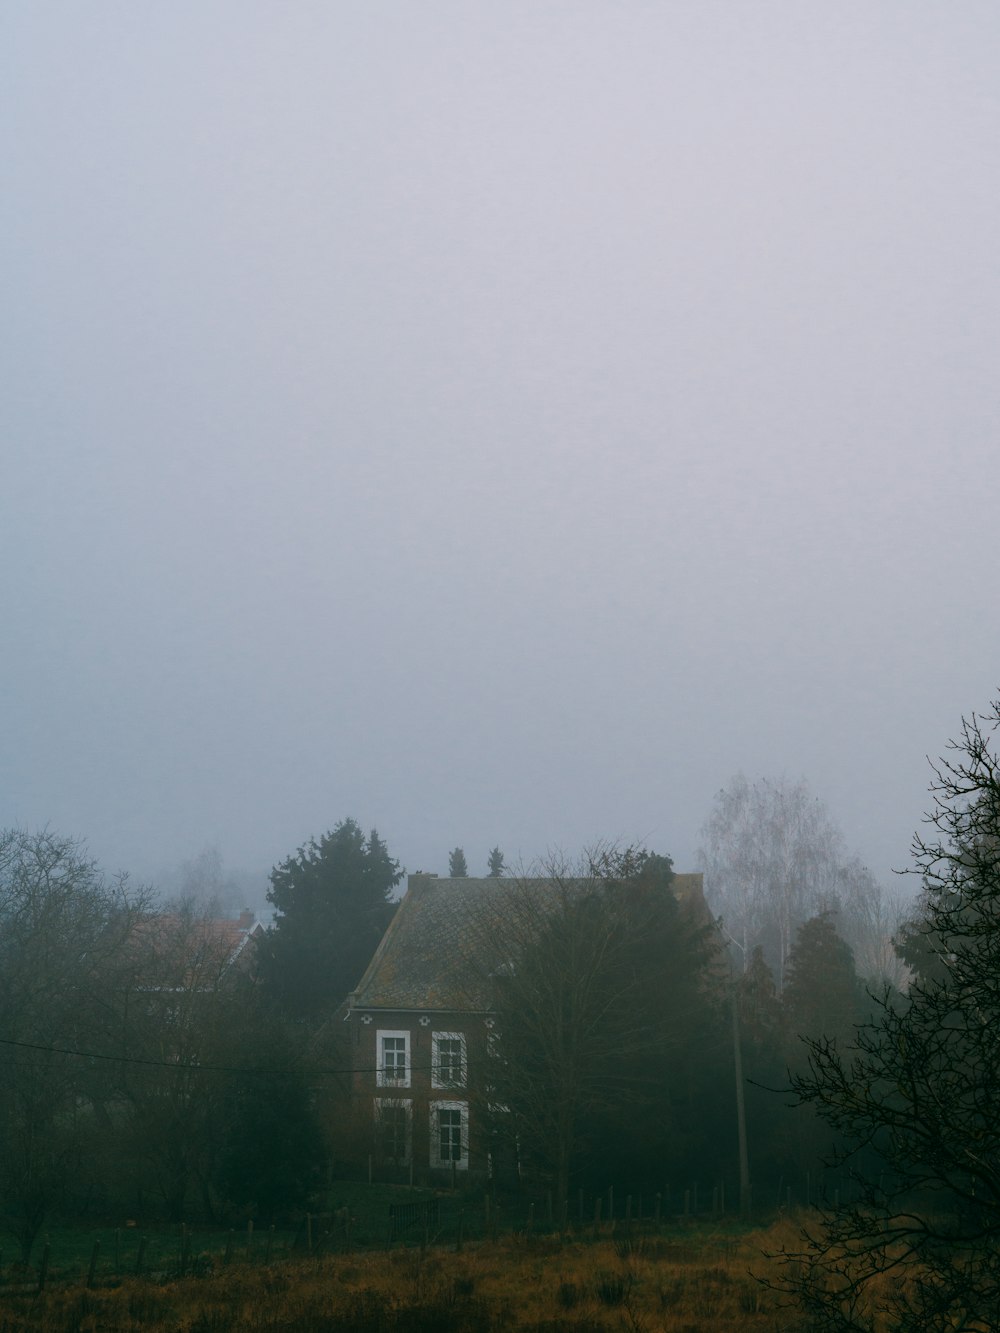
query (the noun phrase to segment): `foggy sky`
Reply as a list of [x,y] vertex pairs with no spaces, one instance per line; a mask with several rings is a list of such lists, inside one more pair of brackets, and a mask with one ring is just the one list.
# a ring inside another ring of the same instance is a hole
[[714,792],[735,773],[804,776],[877,875],[903,864],[927,799],[927,762],[1000,682],[995,584],[1000,318],[1000,9],[993,3],[617,0],[192,2],[62,5],[10,0],[0,11],[3,256],[0,821],[85,836],[101,863],[148,879],[213,843],[231,866],[267,868],[348,814],[379,830],[408,869],[447,870],[447,849],[461,843],[475,875],[497,842],[512,860],[607,837],[643,841],[690,869]]

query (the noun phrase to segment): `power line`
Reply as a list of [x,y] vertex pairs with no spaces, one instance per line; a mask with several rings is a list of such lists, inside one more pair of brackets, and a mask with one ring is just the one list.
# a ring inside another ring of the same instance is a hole
[[[23,1041],[0,1037],[0,1045],[47,1054],[55,1054],[78,1058],[196,1073],[222,1073],[277,1076],[299,1075],[311,1078],[336,1077],[354,1074],[378,1074],[384,1071],[374,1067],[280,1069],[255,1066],[238,1066],[200,1063],[183,1064],[175,1060],[161,1060],[120,1054],[116,1055]],[[411,1063],[409,1067],[412,1073],[430,1073],[434,1066]],[[390,1092],[395,1085],[387,1083],[385,1091]],[[398,1087],[396,1091],[408,1091]]]
[[367,1070],[338,1069],[306,1070],[282,1069],[198,1063],[194,1064],[182,1064],[175,1060],[162,1060],[126,1055],[115,1055],[22,1041],[0,1037],[0,1045],[45,1053],[124,1064],[180,1070],[187,1072],[281,1075],[287,1076],[292,1073],[299,1073],[314,1077],[345,1075],[354,1072],[376,1072]]

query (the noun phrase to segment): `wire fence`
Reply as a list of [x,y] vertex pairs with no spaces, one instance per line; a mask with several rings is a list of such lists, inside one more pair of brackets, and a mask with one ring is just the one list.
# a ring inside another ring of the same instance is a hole
[[238,1264],[266,1265],[363,1250],[400,1247],[448,1247],[456,1249],[513,1236],[526,1239],[552,1237],[581,1242],[611,1238],[626,1244],[656,1236],[682,1238],[685,1228],[706,1222],[766,1221],[779,1211],[851,1202],[851,1182],[827,1172],[789,1182],[781,1179],[756,1186],[742,1198],[724,1180],[688,1182],[630,1192],[611,1185],[599,1192],[579,1189],[560,1201],[549,1191],[496,1191],[466,1184],[436,1189],[379,1183],[342,1185],[343,1199],[324,1211],[305,1213],[294,1227],[262,1225],[250,1219],[242,1228],[221,1229],[180,1224],[160,1227],[68,1228],[44,1236],[35,1248],[34,1263],[25,1264],[0,1248],[0,1294],[38,1290],[54,1283],[95,1287],[140,1277],[154,1282],[209,1275]]

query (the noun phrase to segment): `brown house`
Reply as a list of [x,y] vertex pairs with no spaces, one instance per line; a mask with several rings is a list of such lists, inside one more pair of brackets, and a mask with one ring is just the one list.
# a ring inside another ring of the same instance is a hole
[[[490,1144],[480,1124],[483,1088],[477,1080],[493,1027],[490,977],[485,963],[490,917],[508,908],[512,883],[498,878],[446,878],[418,873],[409,877],[407,892],[360,983],[347,1000],[342,1029],[351,1046],[352,1098],[359,1118],[370,1126],[374,1161],[379,1167],[408,1168],[420,1179],[462,1173],[487,1175],[491,1169]],[[701,873],[675,875],[672,887],[678,901],[705,915]],[[543,893],[552,881],[532,881]]]

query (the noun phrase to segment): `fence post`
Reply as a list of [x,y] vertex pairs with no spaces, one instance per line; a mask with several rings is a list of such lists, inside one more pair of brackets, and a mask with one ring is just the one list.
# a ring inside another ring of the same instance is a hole
[[252,1252],[254,1225],[252,1217],[247,1223],[247,1232],[246,1253],[247,1261],[250,1261]]
[[598,1194],[595,1198],[594,1209],[594,1220],[593,1224],[594,1230],[594,1240],[598,1237],[600,1228],[602,1205],[602,1197]]
[[50,1254],[50,1244],[47,1237],[43,1250],[38,1279],[38,1292],[41,1293],[44,1289],[45,1283],[47,1278]]
[[583,1188],[578,1188],[578,1219],[580,1227],[582,1228],[584,1223],[584,1192]]
[[614,1186],[610,1185],[608,1188],[608,1220],[613,1230],[614,1216]]
[[271,1261],[273,1238],[274,1240],[275,1227],[273,1223],[269,1227],[266,1244],[265,1263],[269,1265]]
[[188,1229],[186,1224],[181,1223],[181,1241],[180,1272],[182,1277],[186,1274],[187,1267],[190,1249],[190,1242]]
[[93,1289],[97,1263],[99,1255],[101,1244],[99,1239],[94,1241],[91,1254],[89,1265],[86,1285],[88,1289]]
[[655,1205],[654,1218],[657,1223],[659,1223],[661,1215],[661,1195],[658,1191],[655,1195]]
[[690,1216],[691,1192],[689,1189],[684,1191],[683,1196],[683,1213],[685,1217]]
[[530,1238],[533,1230],[534,1216],[534,1210],[535,1206],[533,1201],[529,1202],[527,1222],[527,1234]]
[[120,1229],[116,1227],[114,1235],[115,1258],[114,1260],[116,1277],[120,1272]]
[[233,1229],[230,1229],[228,1233],[226,1243],[223,1260],[224,1267],[231,1263],[234,1233]]
[[142,1272],[145,1253],[147,1245],[147,1237],[144,1233],[140,1238],[136,1261],[135,1272],[136,1276],[140,1276]]
[[307,1252],[311,1253],[313,1248],[312,1223],[312,1217],[311,1213],[306,1213],[306,1232]]

